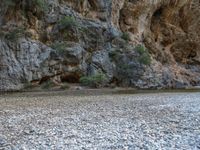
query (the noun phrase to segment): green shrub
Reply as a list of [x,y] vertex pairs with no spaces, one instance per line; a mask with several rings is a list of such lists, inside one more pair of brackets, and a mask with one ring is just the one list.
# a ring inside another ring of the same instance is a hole
[[6,38],[6,39],[11,41],[14,42],[18,40],[20,38],[25,35],[25,29],[20,27],[17,28],[13,30],[8,33],[7,32],[5,36]]
[[41,88],[44,89],[48,89],[52,88],[55,84],[50,80],[47,81],[43,83],[42,82]]
[[146,53],[147,50],[146,49],[143,45],[137,45],[135,48],[136,51],[141,55],[145,53]]
[[149,55],[145,54],[143,55],[139,58],[139,62],[140,62],[145,65],[150,65],[151,61],[151,59]]
[[70,28],[77,27],[78,26],[77,22],[74,17],[68,16],[63,17],[59,22],[59,25],[63,28],[68,29],[72,29]]
[[65,83],[61,85],[60,89],[65,90],[70,88],[69,84],[67,83]]
[[47,10],[47,6],[45,0],[35,0],[33,1],[36,7],[41,11],[46,11]]
[[109,57],[115,61],[118,61],[120,58],[122,54],[122,52],[121,51],[116,49],[117,50],[110,51],[109,53]]
[[101,87],[105,84],[105,83],[107,79],[106,78],[104,74],[100,73],[101,74],[98,74],[90,76],[84,76],[80,78],[80,83],[85,86],[96,87],[94,88]]
[[142,45],[139,45],[135,47],[135,49],[139,54],[140,55],[138,59],[139,62],[145,65],[149,65],[151,62],[151,58],[149,53],[147,49]]
[[121,37],[123,39],[126,41],[130,41],[130,36],[128,32],[124,32]]
[[66,43],[61,42],[63,43],[57,42],[53,44],[52,43],[51,48],[56,50],[60,55],[63,55],[66,47],[67,46]]

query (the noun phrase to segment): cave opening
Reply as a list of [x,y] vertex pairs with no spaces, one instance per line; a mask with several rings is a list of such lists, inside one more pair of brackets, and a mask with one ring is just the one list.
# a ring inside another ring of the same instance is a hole
[[162,15],[163,11],[163,8],[161,7],[155,11],[153,15],[153,18],[156,19],[160,19]]
[[60,77],[61,81],[62,82],[75,83],[79,83],[80,75],[75,73],[70,74],[72,73],[63,75]]
[[155,11],[152,16],[151,22],[150,29],[152,32],[153,34],[154,32],[155,38],[155,42],[158,42],[158,36],[161,23],[161,17],[163,13],[163,8],[161,7]]

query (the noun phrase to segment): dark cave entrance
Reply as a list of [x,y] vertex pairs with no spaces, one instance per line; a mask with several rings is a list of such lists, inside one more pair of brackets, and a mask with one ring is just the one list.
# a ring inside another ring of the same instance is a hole
[[161,21],[163,12],[163,8],[161,7],[155,11],[152,16],[150,28],[151,32],[154,33],[155,37],[155,42],[158,42],[158,38],[159,30],[161,25]]
[[61,75],[60,80],[61,78],[61,82],[74,83],[79,83],[80,75],[81,74],[73,73],[66,73],[68,74]]

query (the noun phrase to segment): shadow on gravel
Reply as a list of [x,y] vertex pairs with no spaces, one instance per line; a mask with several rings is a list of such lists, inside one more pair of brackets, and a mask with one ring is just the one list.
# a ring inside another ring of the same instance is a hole
[[167,93],[189,93],[200,92],[200,89],[173,89],[155,90],[142,90],[127,88],[128,89],[125,88],[121,89],[93,89],[75,90],[66,90],[54,91],[50,90],[38,91],[23,91],[5,92],[0,92],[0,97],[13,96],[13,97],[15,96],[19,97],[24,96],[32,97],[39,96],[91,96],[96,95],[94,96],[101,95],[108,95],[133,94],[142,94]]

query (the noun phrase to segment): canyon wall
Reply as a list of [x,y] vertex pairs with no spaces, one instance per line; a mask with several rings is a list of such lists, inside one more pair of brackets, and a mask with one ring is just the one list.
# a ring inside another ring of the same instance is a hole
[[141,88],[180,88],[200,85],[200,1],[194,0],[47,0],[34,0],[30,1],[26,0],[3,0],[0,6],[0,91],[22,89],[25,83],[35,83],[40,84],[48,80],[52,80],[58,83],[67,82],[78,83],[81,76],[89,76],[101,73],[106,75],[108,85],[114,84],[118,86],[125,86]]

